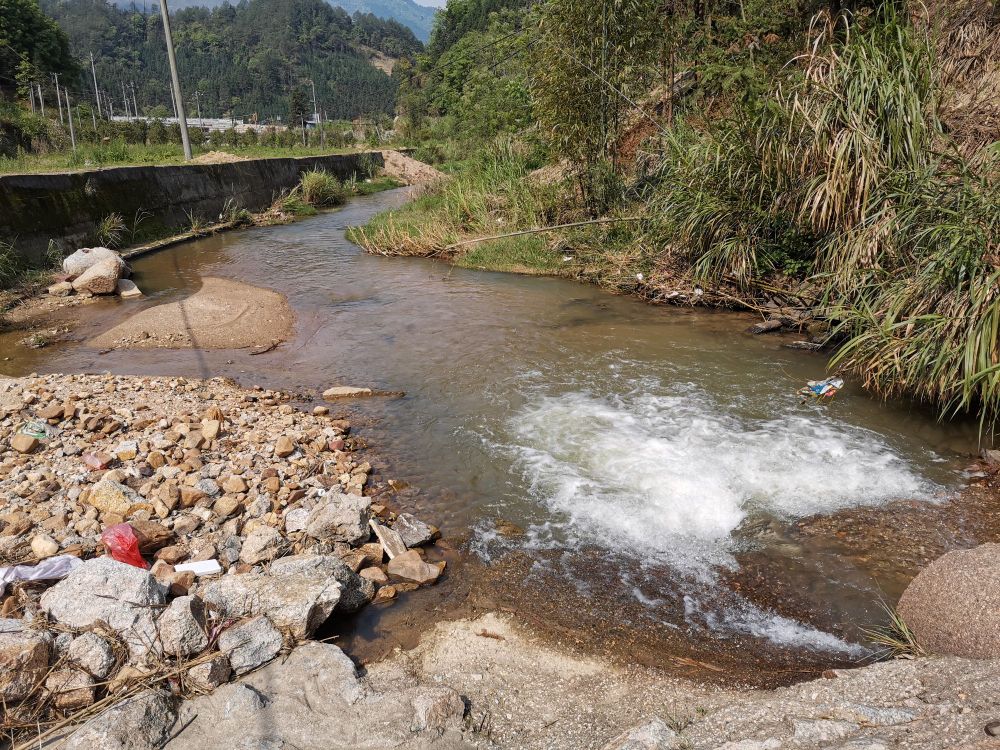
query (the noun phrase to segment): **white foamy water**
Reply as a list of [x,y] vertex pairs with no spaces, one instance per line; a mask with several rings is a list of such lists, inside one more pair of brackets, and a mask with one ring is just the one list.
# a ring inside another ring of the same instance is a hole
[[835,511],[849,506],[880,503],[895,498],[928,496],[929,484],[877,434],[807,410],[792,411],[763,421],[737,417],[694,388],[682,394],[666,395],[643,392],[601,397],[578,391],[536,399],[510,420],[515,458],[535,497],[556,517],[554,523],[569,540],[632,553],[641,558],[669,564],[688,573],[708,575],[714,566],[731,564],[732,533],[751,513],[760,512],[788,518]]

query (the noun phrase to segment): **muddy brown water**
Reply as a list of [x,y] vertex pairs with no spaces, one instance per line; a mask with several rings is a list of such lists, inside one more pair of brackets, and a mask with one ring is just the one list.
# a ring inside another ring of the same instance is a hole
[[[34,350],[15,345],[24,332],[0,334],[0,372],[16,376],[34,371],[231,376],[240,382],[312,394],[336,383],[407,392],[404,399],[368,400],[345,407],[383,463],[379,475],[410,483],[390,501],[442,527],[449,547],[432,552],[450,560],[448,581],[388,607],[370,608],[337,634],[359,660],[375,658],[397,644],[410,642],[433,618],[491,608],[509,609],[572,646],[603,649],[632,660],[704,671],[739,671],[751,683],[869,658],[859,627],[883,621],[879,599],[893,602],[924,558],[995,533],[961,499],[970,455],[978,449],[975,425],[939,423],[919,407],[876,402],[850,383],[830,405],[801,404],[795,392],[806,380],[824,377],[825,359],[782,347],[787,338],[745,334],[751,318],[733,314],[650,306],[569,281],[465,270],[426,260],[369,256],[345,239],[344,230],[408,199],[405,189],[357,199],[341,210],[286,226],[226,233],[135,259],[133,278],[147,296],[140,302],[105,300],[75,308],[74,340]],[[158,350],[98,352],[84,341],[143,307],[176,300],[197,290],[202,275],[231,278],[285,292],[297,316],[294,338],[271,352]],[[993,501],[984,492],[978,509]]]

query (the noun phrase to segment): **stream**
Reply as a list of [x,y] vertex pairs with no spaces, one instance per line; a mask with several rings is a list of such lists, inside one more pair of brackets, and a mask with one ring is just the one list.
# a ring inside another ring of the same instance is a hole
[[[921,408],[873,400],[850,382],[831,404],[801,404],[796,392],[807,380],[825,377],[825,357],[784,348],[788,337],[746,335],[750,316],[651,305],[565,280],[459,269],[430,260],[368,256],[344,238],[344,230],[408,200],[404,189],[355,199],[341,210],[285,226],[231,232],[180,245],[135,260],[133,279],[147,295],[141,302],[106,300],[74,308],[76,340],[33,350],[13,345],[24,333],[0,334],[0,373],[14,375],[45,371],[233,377],[241,383],[305,392],[345,383],[407,392],[400,400],[375,399],[344,406],[383,463],[378,473],[410,484],[391,501],[440,526],[455,552],[445,582],[386,609],[371,608],[339,636],[362,658],[371,658],[443,614],[500,606],[555,626],[561,639],[585,647],[599,642],[643,662],[748,664],[775,670],[856,662],[870,656],[859,627],[884,621],[878,600],[893,602],[915,570],[885,556],[893,540],[865,532],[876,524],[895,529],[914,517],[931,537],[938,532],[912,508],[946,506],[965,482],[969,456],[977,450],[976,425],[940,423]],[[287,293],[297,317],[294,339],[259,357],[244,351],[141,350],[100,353],[82,342],[143,307],[178,299],[198,288],[201,276],[222,276]],[[809,532],[823,523],[854,539],[849,550],[832,534]],[[957,521],[950,544],[975,537]]]

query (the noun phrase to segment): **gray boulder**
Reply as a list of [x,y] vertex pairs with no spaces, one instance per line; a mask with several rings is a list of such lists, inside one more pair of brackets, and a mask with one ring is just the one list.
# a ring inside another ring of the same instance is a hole
[[286,545],[284,537],[278,530],[270,526],[263,525],[255,528],[243,540],[239,556],[239,561],[252,565],[273,560],[280,555]]
[[660,718],[654,716],[653,718],[620,734],[604,746],[603,750],[675,750],[684,746],[681,737]]
[[990,543],[970,549],[949,552],[933,562],[913,579],[899,600],[897,612],[923,648],[934,654],[986,659],[1000,658],[1000,571],[1000,544]]
[[155,618],[159,607],[165,603],[166,588],[145,570],[105,557],[89,560],[78,566],[64,579],[47,590],[40,599],[40,608],[56,621],[73,628],[90,628],[99,622],[104,622],[121,636],[128,646],[133,659],[139,659],[155,647],[157,640]]
[[[331,614],[341,601],[343,593],[337,574],[348,580],[334,564],[319,556],[295,556],[276,561],[268,572],[253,571],[248,573],[227,575],[207,584],[202,593],[204,599],[223,617],[233,619],[262,615],[266,615],[277,627],[288,630],[297,638],[308,638]],[[351,590],[352,595],[361,588],[360,584]],[[338,565],[351,570],[337,559]]]
[[225,630],[219,638],[219,649],[228,659],[232,670],[237,674],[242,674],[258,667],[274,658],[280,651],[283,644],[282,636],[266,617],[260,616],[245,621]]
[[111,673],[115,665],[116,660],[111,647],[107,640],[92,632],[87,632],[73,639],[67,650],[67,657],[69,661],[96,679],[103,680]]
[[352,495],[336,492],[329,492],[318,506],[311,511],[306,527],[306,533],[315,539],[333,542],[339,541],[354,545],[368,540],[371,500],[358,495]]
[[375,586],[373,582],[360,576],[339,558],[327,555],[308,555],[304,554],[283,558],[271,564],[270,575],[282,578],[294,576],[304,576],[317,581],[326,581],[335,580],[340,586],[340,593],[334,611],[345,613],[354,613],[371,601],[375,595]]
[[412,680],[379,693],[359,677],[352,662],[336,645],[311,642],[296,647],[289,655],[209,694],[186,702],[180,707],[178,725],[186,727],[166,746],[166,750],[199,750],[212,747],[234,747],[234,738],[239,738],[239,747],[308,750],[374,750],[380,748],[469,748],[460,734],[465,706],[458,694],[448,688],[413,685]]
[[127,267],[126,263],[122,257],[115,251],[105,247],[81,248],[65,258],[62,264],[63,272],[72,277],[78,277],[93,266],[101,262],[111,262],[117,267],[119,276],[125,276]]
[[179,658],[186,658],[202,652],[207,647],[209,642],[207,631],[205,605],[197,596],[181,596],[174,599],[160,617],[157,623],[161,646],[165,653]]
[[63,747],[67,750],[143,750],[162,747],[169,737],[176,719],[176,711],[170,695],[164,691],[150,689],[117,703],[85,723],[70,736]]

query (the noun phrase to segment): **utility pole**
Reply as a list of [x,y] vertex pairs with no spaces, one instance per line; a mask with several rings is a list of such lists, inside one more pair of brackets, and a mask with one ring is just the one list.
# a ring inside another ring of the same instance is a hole
[[179,120],[177,109],[176,99],[174,93],[173,88],[171,84],[170,91],[172,108],[175,118]]
[[167,0],[160,0],[160,4],[169,64],[171,73],[171,80],[180,129],[185,160],[191,160],[192,154],[190,142],[188,134],[182,94],[178,75],[170,25]]
[[72,116],[72,112],[68,90],[63,89],[65,94],[67,115],[69,122],[72,148],[74,153],[76,153],[76,149],[75,134]]
[[313,119],[318,121],[318,110],[316,96],[315,84],[313,79],[310,79],[312,90],[313,112]]
[[[90,58],[94,88],[96,106],[99,112],[101,109],[101,104],[96,75],[96,69],[95,67],[93,53],[90,53]],[[95,129],[96,131],[96,124]]]
[[122,93],[125,106],[126,118],[130,118],[129,109],[129,99],[124,81],[122,79],[121,83]]
[[29,98],[31,113],[34,114],[35,112],[34,93],[34,89],[33,85],[29,83]]
[[59,109],[60,124],[65,124],[64,119],[62,108],[62,100],[60,94],[60,90],[58,78],[58,73],[53,74],[55,82],[55,90],[56,94],[57,102]]
[[203,126],[201,111],[200,106],[200,90],[196,90],[196,94],[195,92],[197,110],[198,124],[200,130]]
[[38,97],[41,111],[41,115],[44,119],[45,114],[44,99],[42,89],[40,83],[36,84],[38,93]]
[[130,82],[131,88],[133,108],[133,112],[137,118],[139,115],[139,111],[137,105],[135,93],[135,86],[134,82]]

